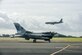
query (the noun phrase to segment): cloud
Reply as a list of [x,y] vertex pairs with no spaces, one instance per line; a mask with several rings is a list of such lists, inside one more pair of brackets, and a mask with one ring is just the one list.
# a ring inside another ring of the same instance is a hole
[[7,21],[9,20],[9,18],[6,13],[2,12],[0,12],[0,17]]
[[12,18],[10,17],[9,16],[6,12],[4,12],[0,11],[0,28],[3,29],[13,29],[13,27],[12,23],[14,22]]
[[[80,0],[11,0],[13,1],[9,0],[3,0],[3,1],[0,6],[0,12],[1,10],[0,15],[0,26],[1,24],[0,28],[4,28],[5,26],[5,29],[14,29],[13,27],[13,25],[14,27],[13,22],[17,22],[21,24],[23,26],[24,26],[25,29],[30,30],[37,30],[50,31],[54,31],[59,32],[64,34],[68,34],[69,36],[69,34],[76,35],[74,34],[78,35],[82,35],[78,33],[82,32],[81,24],[82,24],[81,20],[82,16],[82,8],[81,4],[82,6],[82,1]],[[54,26],[50,25],[46,25],[45,22],[50,21],[59,21],[62,17],[64,22],[63,24],[53,25]]]

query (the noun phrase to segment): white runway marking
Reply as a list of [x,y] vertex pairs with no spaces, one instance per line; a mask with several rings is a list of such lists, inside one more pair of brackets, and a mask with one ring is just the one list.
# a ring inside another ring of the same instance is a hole
[[60,52],[61,52],[71,46],[72,45],[67,45],[67,46],[51,54],[49,55],[54,55]]

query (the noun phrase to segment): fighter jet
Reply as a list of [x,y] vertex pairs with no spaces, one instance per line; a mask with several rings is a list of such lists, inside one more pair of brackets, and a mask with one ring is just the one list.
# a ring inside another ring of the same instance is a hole
[[51,38],[55,35],[53,34],[57,34],[53,32],[47,32],[35,33],[30,31],[26,31],[19,23],[14,23],[15,26],[17,31],[16,35],[17,35],[26,39],[26,40],[33,39],[34,44],[35,43],[37,39],[48,41],[50,42],[50,39],[53,39]]
[[59,22],[47,22],[44,24],[51,24],[51,25],[63,23],[62,19],[63,20],[62,18]]

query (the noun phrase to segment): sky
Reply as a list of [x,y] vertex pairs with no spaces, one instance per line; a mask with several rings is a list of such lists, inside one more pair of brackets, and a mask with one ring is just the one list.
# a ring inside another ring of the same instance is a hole
[[[16,33],[16,30],[13,23],[16,22],[21,24],[26,30],[37,31],[51,31],[56,32],[67,35],[82,36],[82,25],[81,27],[82,23],[82,0],[0,0],[0,33]],[[58,21],[62,18],[63,18],[63,22],[65,23],[53,25],[47,25],[44,23],[48,21],[55,22],[53,21]]]

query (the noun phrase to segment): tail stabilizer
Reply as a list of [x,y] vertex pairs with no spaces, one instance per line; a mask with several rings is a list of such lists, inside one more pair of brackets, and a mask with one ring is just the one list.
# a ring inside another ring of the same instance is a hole
[[61,18],[60,23],[63,23],[63,19],[62,20]]
[[18,23],[14,23],[15,27],[16,27],[17,33],[25,33],[27,31]]

